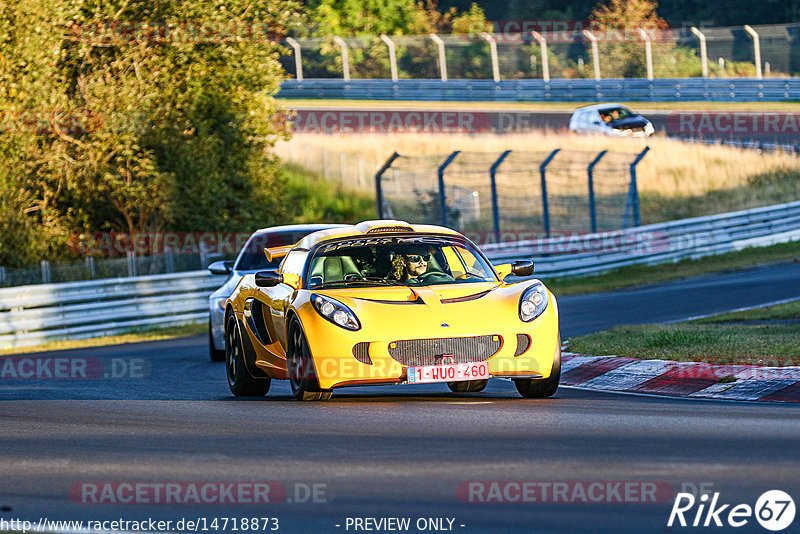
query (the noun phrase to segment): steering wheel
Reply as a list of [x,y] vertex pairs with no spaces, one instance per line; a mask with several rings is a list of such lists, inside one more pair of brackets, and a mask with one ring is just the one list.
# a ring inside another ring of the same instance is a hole
[[453,277],[444,273],[436,271],[430,271],[425,273],[424,273],[414,279],[409,279],[409,283],[411,283],[411,280],[416,280],[418,284],[427,283],[447,282],[454,281]]

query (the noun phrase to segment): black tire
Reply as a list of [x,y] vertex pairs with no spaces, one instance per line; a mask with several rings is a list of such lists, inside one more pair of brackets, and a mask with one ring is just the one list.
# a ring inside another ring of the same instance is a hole
[[241,335],[235,316],[231,314],[227,317],[225,329],[226,341],[225,355],[227,380],[231,392],[236,396],[263,397],[268,392],[271,382],[269,378],[256,379],[251,376],[246,367]]
[[226,357],[226,353],[224,349],[222,350],[215,349],[212,333],[211,319],[209,317],[209,354],[210,360],[216,362],[225,361]]
[[295,399],[303,401],[321,401],[330,400],[333,390],[320,388],[316,375],[314,364],[305,335],[299,320],[295,317],[291,321],[288,334],[287,361],[288,372],[291,389]]
[[560,379],[561,369],[561,340],[559,335],[557,342],[557,348],[550,376],[546,379],[514,379],[515,386],[520,394],[526,398],[545,398],[554,395],[557,391]]
[[448,382],[447,384],[449,389],[455,393],[471,393],[484,391],[488,384],[488,379],[484,379],[482,380],[463,381],[453,382]]

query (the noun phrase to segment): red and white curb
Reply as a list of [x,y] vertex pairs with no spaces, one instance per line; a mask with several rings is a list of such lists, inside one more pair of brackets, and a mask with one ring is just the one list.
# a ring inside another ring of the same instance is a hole
[[590,389],[701,398],[800,402],[800,367],[768,367],[753,365],[714,365],[698,362],[679,362],[663,360],[647,360],[610,356],[602,357],[563,353],[560,384]]

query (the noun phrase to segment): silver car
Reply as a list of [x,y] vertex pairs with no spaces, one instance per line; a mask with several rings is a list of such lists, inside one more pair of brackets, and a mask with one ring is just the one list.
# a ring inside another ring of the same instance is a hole
[[573,132],[584,134],[602,134],[620,137],[646,137],[654,134],[654,128],[651,122],[643,116],[635,113],[623,105],[615,103],[608,103],[583,107],[576,110],[570,119],[569,130]]
[[258,230],[251,235],[239,253],[235,261],[217,261],[208,266],[210,273],[218,275],[228,275],[226,282],[209,296],[209,356],[212,361],[225,361],[224,325],[224,308],[226,301],[244,275],[264,270],[277,269],[282,258],[268,262],[263,249],[294,244],[307,235],[316,231],[345,226],[336,224],[309,224],[307,225],[290,225],[267,228]]

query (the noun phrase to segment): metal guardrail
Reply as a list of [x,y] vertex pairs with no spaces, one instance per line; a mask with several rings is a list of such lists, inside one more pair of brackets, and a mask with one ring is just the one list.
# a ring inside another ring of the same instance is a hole
[[675,102],[700,101],[745,102],[758,101],[769,102],[796,101],[800,92],[800,78],[667,78],[650,80],[633,78],[625,79],[553,79],[546,81],[539,79],[505,80],[478,79],[470,80],[401,79],[396,81],[389,79],[307,79],[301,81],[293,79],[283,81],[278,97],[290,99],[295,98],[458,101],[551,101],[568,102],[621,101],[652,101]]
[[[37,345],[50,341],[104,336],[155,326],[172,326],[205,321],[208,316],[208,295],[222,284],[224,277],[210,275],[206,270],[183,273],[56,284],[44,284],[0,289],[0,349]],[[537,275],[543,278],[595,274],[634,264],[653,264],[703,256],[800,239],[800,201],[774,206],[648,225],[614,232],[566,235],[539,240],[484,245],[484,250],[495,263],[527,257],[534,258]]]
[[223,283],[225,277],[213,276],[205,270],[182,273],[54,284],[41,284],[0,289],[0,349],[38,345],[49,341],[86,338],[117,334],[154,326],[176,326],[198,322],[208,319],[208,295]]

